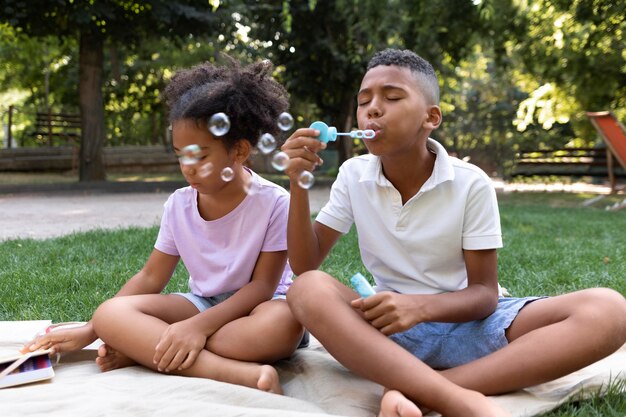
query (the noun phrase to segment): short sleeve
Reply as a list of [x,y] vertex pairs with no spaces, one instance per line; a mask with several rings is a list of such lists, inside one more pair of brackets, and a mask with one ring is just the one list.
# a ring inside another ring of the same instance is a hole
[[463,241],[462,245],[463,249],[472,250],[478,250],[499,248],[503,246],[502,241],[499,212],[495,190],[489,181],[483,179],[474,183],[469,191],[465,212],[463,227]]

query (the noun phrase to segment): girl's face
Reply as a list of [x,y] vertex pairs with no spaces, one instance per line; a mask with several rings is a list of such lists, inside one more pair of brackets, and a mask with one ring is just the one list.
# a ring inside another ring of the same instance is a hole
[[[222,189],[230,183],[234,174],[238,173],[236,153],[235,149],[228,151],[223,143],[213,137],[206,127],[191,120],[183,119],[177,121],[172,124],[173,147],[179,159],[181,171],[188,183],[202,194],[212,194]],[[197,145],[199,152],[190,155],[186,152],[188,145]],[[185,156],[192,156],[186,159]]]

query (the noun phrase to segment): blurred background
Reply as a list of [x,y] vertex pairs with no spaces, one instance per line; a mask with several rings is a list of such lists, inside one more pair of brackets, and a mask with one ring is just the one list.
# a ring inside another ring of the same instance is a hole
[[[18,172],[62,172],[79,181],[103,181],[115,173],[136,170],[177,171],[177,162],[168,146],[167,110],[160,96],[169,78],[178,69],[209,61],[219,61],[224,52],[244,62],[269,59],[275,66],[274,77],[288,88],[296,129],[319,119],[344,131],[355,129],[355,95],[371,54],[386,47],[409,48],[431,62],[439,75],[444,123],[433,135],[452,153],[480,166],[491,176],[509,180],[516,176],[532,177],[517,166],[523,151],[557,151],[548,157],[574,149],[572,162],[589,163],[605,145],[584,113],[588,111],[611,111],[618,120],[626,120],[626,2],[610,0],[341,0],[199,0],[195,1],[55,0],[1,0],[0,13],[0,176]],[[350,139],[333,144],[326,156],[326,173],[332,176],[342,161],[365,149],[359,141]],[[592,177],[589,181],[602,181],[606,174],[606,164],[600,160]],[[580,175],[569,164],[553,175]],[[256,169],[263,172],[268,164],[257,155]]]

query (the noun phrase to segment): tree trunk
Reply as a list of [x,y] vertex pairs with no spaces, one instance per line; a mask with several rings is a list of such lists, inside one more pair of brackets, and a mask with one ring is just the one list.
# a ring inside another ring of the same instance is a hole
[[[355,101],[354,96],[351,92],[346,94],[342,101],[341,107],[335,126],[337,126],[339,131],[349,132],[353,126],[355,107]],[[353,156],[353,139],[345,136],[338,141],[337,149],[338,147],[338,167],[345,161]]]
[[97,34],[82,32],[80,36],[79,69],[80,76],[79,83],[79,96],[82,134],[80,150],[79,181],[102,181],[106,179],[103,155],[103,147],[105,139],[104,107],[102,93],[103,65],[103,41],[101,36]]

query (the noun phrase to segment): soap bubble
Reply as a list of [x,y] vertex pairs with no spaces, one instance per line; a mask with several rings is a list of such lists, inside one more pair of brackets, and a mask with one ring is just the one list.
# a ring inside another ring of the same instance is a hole
[[311,172],[307,171],[303,171],[300,175],[298,179],[298,184],[301,188],[306,189],[310,189],[313,185],[315,181],[315,177],[314,176]]
[[268,154],[275,150],[277,145],[277,142],[274,136],[269,133],[264,133],[259,139],[257,146],[260,151],[264,154]]
[[230,126],[230,121],[228,117],[225,113],[220,112],[215,114],[210,117],[208,124],[209,130],[213,135],[218,136],[223,136],[229,132]]
[[200,167],[198,172],[200,176],[200,177],[205,178],[211,175],[213,171],[213,165],[211,162],[207,162],[209,163],[204,164]]
[[251,178],[250,181],[246,182],[244,185],[244,192],[248,195],[252,195],[255,193],[254,182]]
[[289,163],[289,157],[285,152],[279,151],[274,154],[272,158],[271,163],[274,168],[279,171],[283,171],[288,167]]
[[199,161],[201,149],[197,144],[192,144],[186,146],[182,148],[181,153],[179,157],[180,160],[183,165],[191,165],[195,164]]
[[293,126],[294,124],[294,120],[292,116],[288,112],[284,112],[279,115],[278,120],[278,126],[282,131],[286,131],[290,130]]
[[233,180],[235,176],[235,174],[232,168],[228,167],[225,167],[221,172],[221,179],[225,182],[229,182]]

